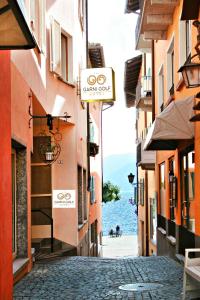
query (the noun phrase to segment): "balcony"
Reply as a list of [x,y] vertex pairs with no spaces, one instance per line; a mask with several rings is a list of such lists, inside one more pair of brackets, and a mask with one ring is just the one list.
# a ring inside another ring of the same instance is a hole
[[142,63],[142,55],[139,55],[135,57],[126,61],[125,63],[125,67],[124,86],[125,95],[126,101],[127,108],[135,106],[136,88],[137,85],[140,72]]
[[151,41],[147,40],[144,39],[144,34],[142,34],[140,33],[141,29],[142,12],[143,10],[144,0],[140,0],[140,13],[138,17],[136,26],[135,31],[135,40],[136,50],[140,50],[145,52],[149,52],[151,48]]
[[136,49],[149,48],[151,47],[150,42],[152,40],[165,40],[167,37],[167,32],[168,28],[173,22],[173,14],[175,9],[179,2],[179,0],[140,0],[140,16],[138,19],[138,23],[136,27],[135,35],[136,41]]
[[153,170],[155,169],[156,157],[156,151],[144,151],[143,148],[145,141],[146,140],[142,140],[137,146],[137,166],[139,166],[144,170]]
[[136,108],[139,108],[143,110],[144,111],[151,111],[152,109],[152,92],[151,94],[152,86],[152,77],[150,76],[143,76],[138,82],[136,89]]

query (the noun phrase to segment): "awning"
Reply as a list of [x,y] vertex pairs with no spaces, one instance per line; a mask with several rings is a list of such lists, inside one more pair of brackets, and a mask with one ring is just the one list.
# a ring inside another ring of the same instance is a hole
[[137,11],[138,9],[139,11],[140,6],[139,4],[140,0],[127,0],[126,4],[125,13],[133,13]]
[[194,107],[194,96],[181,100],[177,100],[170,103],[156,118],[147,135],[146,140],[144,146],[144,150],[175,150],[181,140],[189,140],[193,139],[194,135],[194,124],[188,120],[194,115],[193,105]]
[[183,0],[182,12],[181,19],[182,20],[193,20],[198,19],[199,12],[200,6],[200,0],[190,1],[192,0]]
[[142,62],[142,55],[140,55],[138,56],[133,58],[126,61],[125,64],[125,69],[124,88],[126,100],[126,103],[127,107],[131,107],[135,105],[136,88],[138,81],[139,76]]

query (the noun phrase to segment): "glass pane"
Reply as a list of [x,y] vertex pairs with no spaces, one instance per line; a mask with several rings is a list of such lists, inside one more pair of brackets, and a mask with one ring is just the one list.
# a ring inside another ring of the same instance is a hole
[[188,153],[188,188],[189,212],[189,227],[188,229],[194,232],[195,228],[195,220],[194,216],[195,212],[194,199],[194,187],[195,175],[194,171],[195,166],[194,161],[194,151]]
[[163,217],[167,216],[166,215],[166,198],[165,181],[165,163],[164,163],[160,165],[160,210],[161,210],[160,212]]
[[156,201],[153,197],[152,199],[151,197],[150,202],[151,200],[150,204],[151,202],[150,209],[150,219],[151,217],[150,221],[151,227],[150,226],[151,232],[151,238],[155,243],[156,241],[156,231],[157,223],[156,214],[157,216],[156,207]]
[[68,52],[67,45],[67,37],[63,35],[61,35],[61,64],[62,74],[62,78],[66,81],[68,80],[68,76],[67,63],[67,50]]
[[188,229],[194,232],[195,230],[195,221],[194,214],[195,210],[194,203],[194,187],[195,175],[194,170],[195,172],[194,150],[183,156],[182,163],[182,188],[181,186],[182,194],[182,224]]
[[195,178],[194,169],[194,152],[190,152],[188,155],[188,171],[189,177],[188,175],[189,191],[189,199],[192,200],[193,200],[194,196],[194,176]]

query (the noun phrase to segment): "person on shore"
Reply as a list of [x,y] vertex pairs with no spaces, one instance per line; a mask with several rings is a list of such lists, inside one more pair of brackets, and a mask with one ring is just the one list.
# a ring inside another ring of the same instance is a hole
[[109,233],[110,237],[113,237],[114,233],[113,229],[110,229]]
[[116,227],[116,237],[119,237],[120,233],[120,226],[118,224]]

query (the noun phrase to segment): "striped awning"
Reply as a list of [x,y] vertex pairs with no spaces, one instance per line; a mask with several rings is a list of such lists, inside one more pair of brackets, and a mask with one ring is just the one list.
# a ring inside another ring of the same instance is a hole
[[140,55],[138,56],[133,58],[126,61],[125,64],[125,69],[124,88],[126,100],[126,103],[127,107],[131,107],[135,105],[136,88],[138,81],[141,67],[142,61],[142,55]]
[[194,97],[192,96],[185,99],[173,101],[159,114],[157,115],[153,124],[148,132],[143,149],[146,150],[175,150],[178,146],[180,141],[191,141],[194,137],[194,124],[190,120],[194,113],[193,107],[194,105]]

